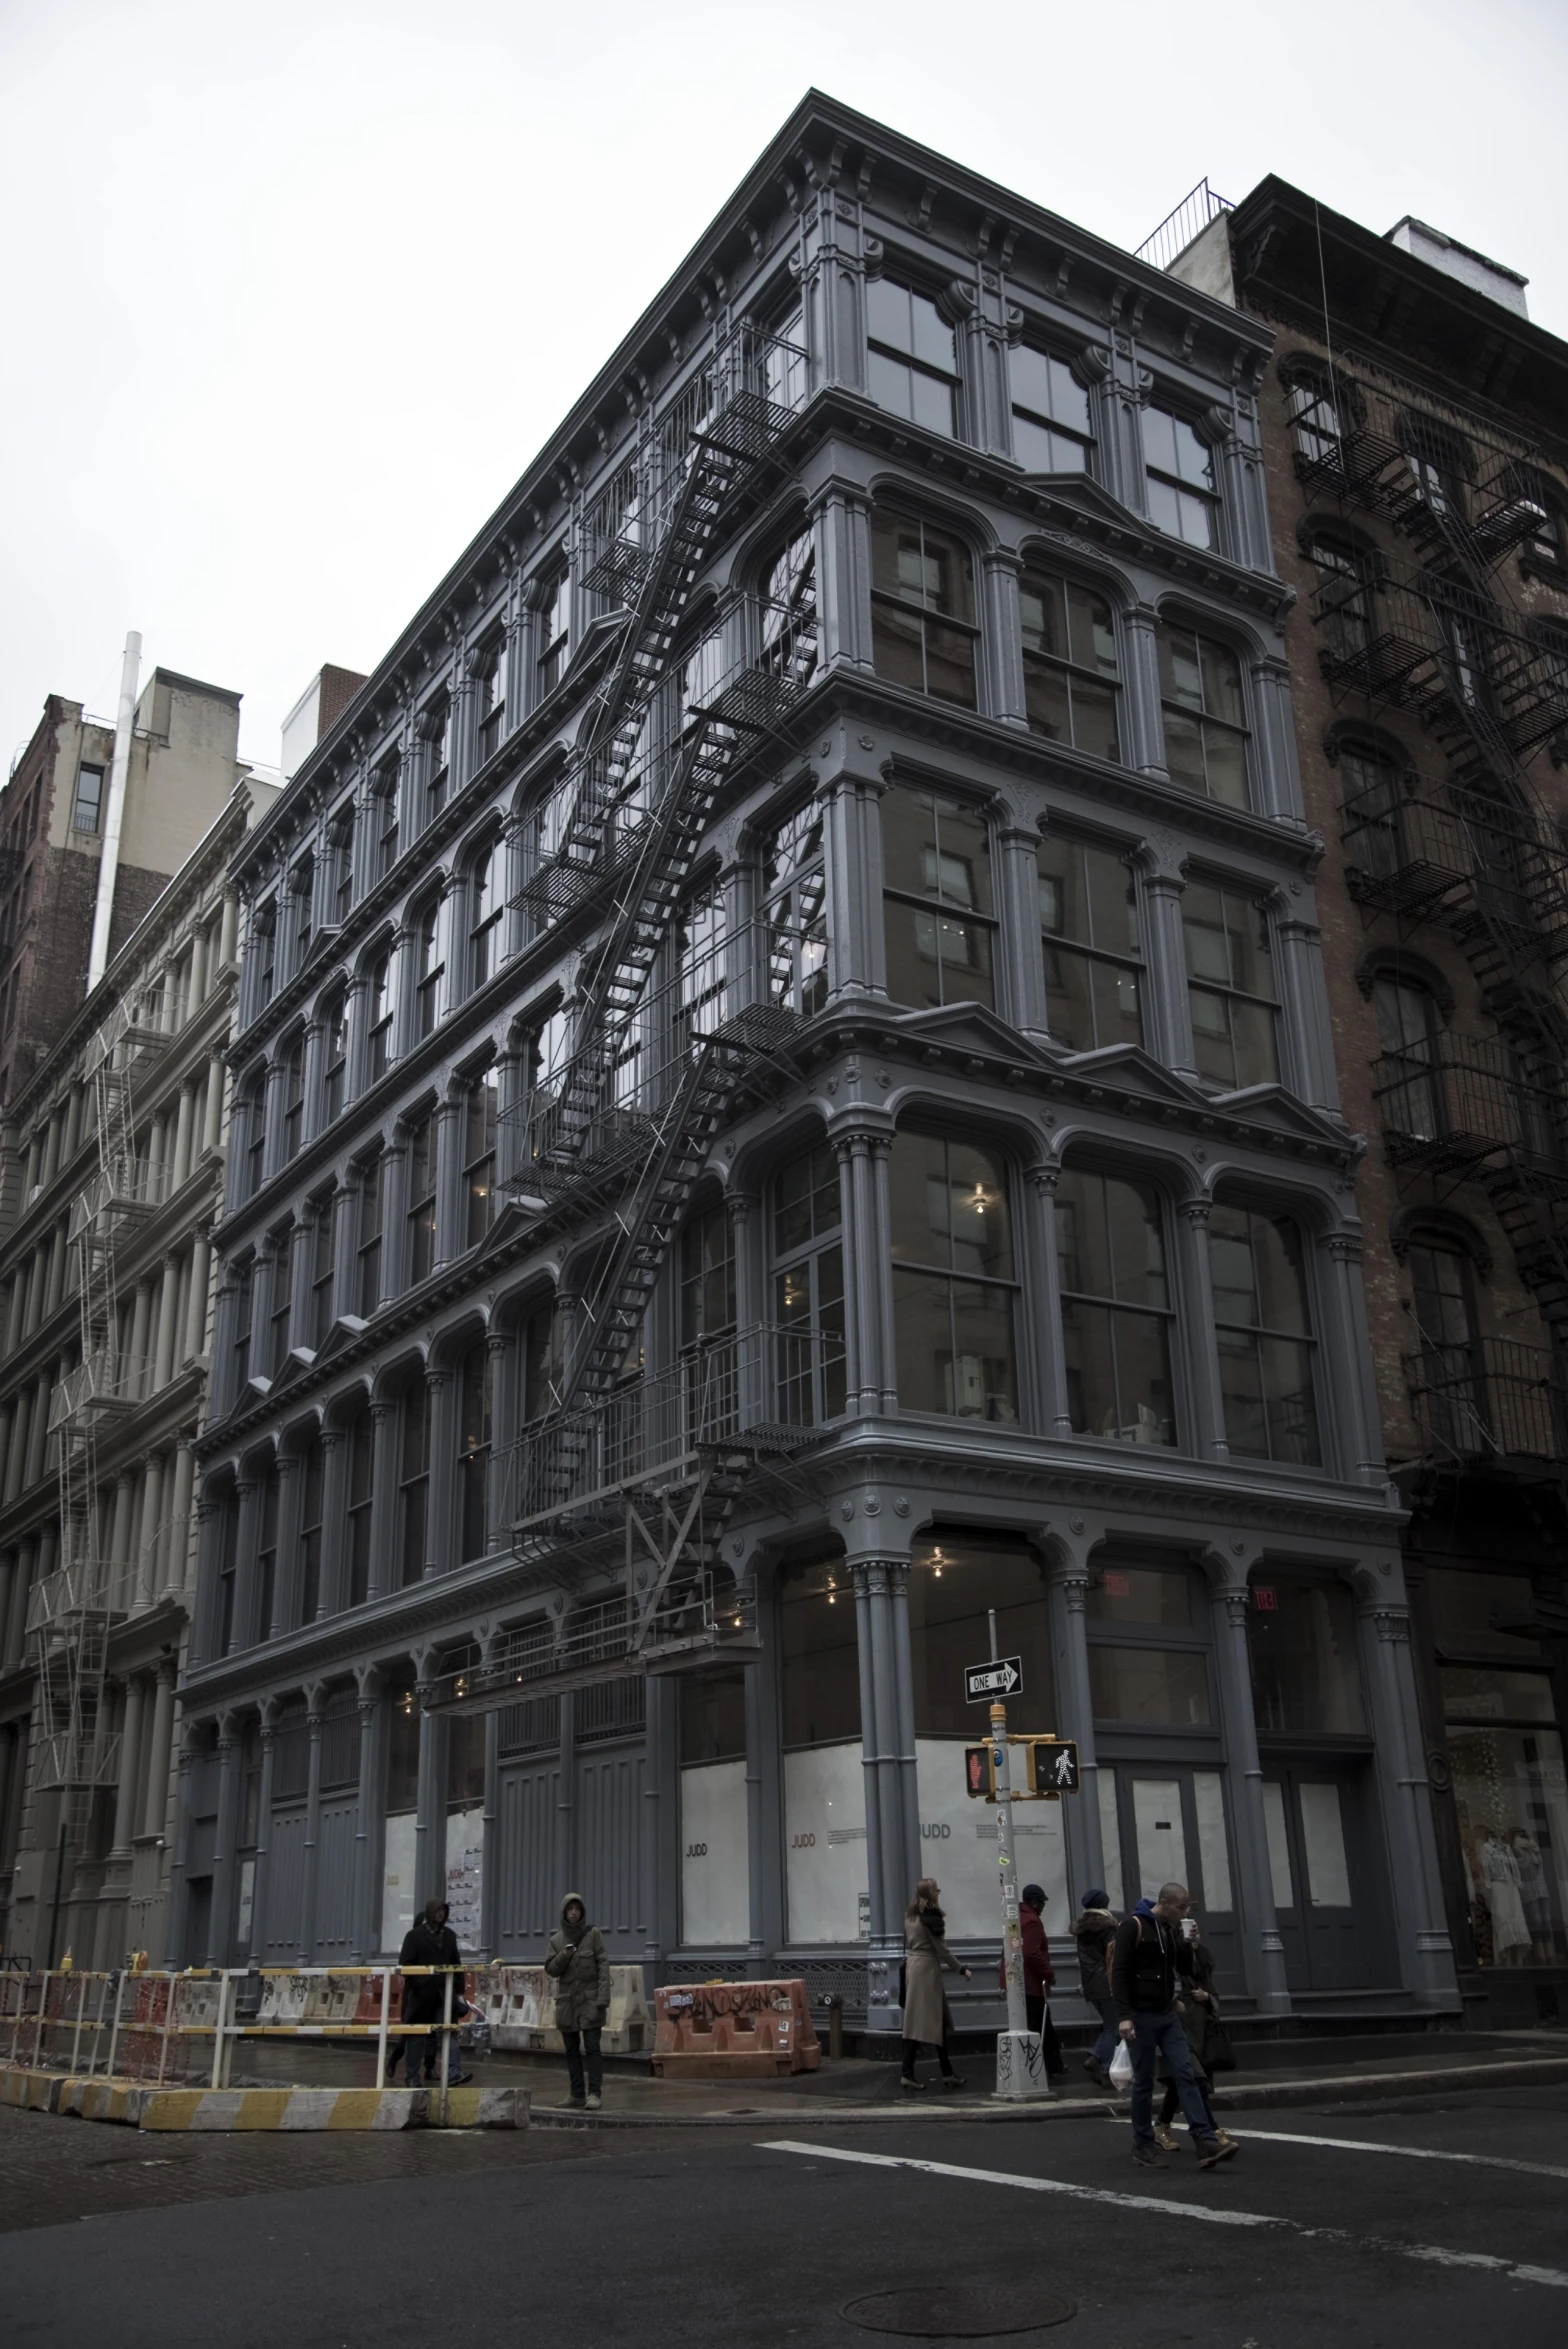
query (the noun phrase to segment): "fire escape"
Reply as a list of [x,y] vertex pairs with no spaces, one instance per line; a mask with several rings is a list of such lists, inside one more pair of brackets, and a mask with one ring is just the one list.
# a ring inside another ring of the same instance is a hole
[[1296,471],[1307,487],[1391,522],[1411,551],[1404,561],[1369,555],[1320,583],[1314,602],[1321,668],[1339,697],[1356,697],[1369,716],[1389,707],[1413,713],[1445,754],[1444,779],[1386,775],[1346,803],[1343,822],[1351,889],[1366,907],[1442,928],[1462,947],[1500,1034],[1492,1039],[1441,1036],[1416,1052],[1386,1054],[1376,1070],[1390,1158],[1397,1170],[1485,1188],[1552,1338],[1552,1352],[1496,1341],[1469,1348],[1424,1347],[1405,1367],[1433,1452],[1448,1456],[1568,1460],[1560,1363],[1568,1332],[1568,1017],[1558,991],[1568,955],[1568,852],[1530,777],[1531,760],[1568,726],[1568,661],[1533,634],[1503,568],[1547,521],[1538,454],[1355,358],[1296,406]]
[[562,1065],[541,1075],[525,1104],[506,1114],[512,1196],[542,1231],[598,1225],[599,1247],[551,1379],[549,1405],[506,1454],[504,1483],[515,1554],[559,1587],[611,1569],[625,1576],[620,1598],[564,1608],[547,1635],[532,1625],[483,1663],[443,1678],[427,1701],[432,1711],[477,1711],[633,1673],[698,1666],[719,1649],[755,1647],[754,1613],[720,1563],[719,1542],[741,1492],[790,1486],[792,1453],[812,1429],[773,1416],[772,1400],[811,1342],[760,1329],[707,1336],[666,1372],[642,1365],[643,1319],[720,1131],[746,1089],[783,1070],[800,1013],[753,978],[735,939],[688,937],[690,878],[711,817],[736,760],[764,739],[811,682],[818,656],[810,562],[780,602],[745,598],[695,634],[692,596],[739,505],[761,485],[807,391],[804,352],[745,324],[721,339],[709,365],[642,434],[635,454],[579,524],[575,553],[582,586],[628,614],[617,652],[590,705],[520,900],[533,927],[588,931]]
[[70,1234],[78,1253],[81,1363],[54,1390],[47,1427],[58,1439],[59,1563],[31,1594],[26,1624],[37,1654],[42,1744],[37,1789],[60,1793],[60,1837],[79,1851],[86,1839],[94,1793],[118,1778],[119,1734],[109,1730],[104,1702],[108,1635],[115,1616],[115,1582],[124,1565],[108,1557],[99,1498],[98,1433],[106,1420],[138,1403],[146,1367],[121,1350],[115,1271],[116,1250],[126,1224],[155,1205],[156,1176],[134,1150],[132,1095],[135,1076],[168,1042],[158,1003],[128,1000],[119,1004],[89,1045],[86,1070],[95,1120],[98,1172],[73,1205]]

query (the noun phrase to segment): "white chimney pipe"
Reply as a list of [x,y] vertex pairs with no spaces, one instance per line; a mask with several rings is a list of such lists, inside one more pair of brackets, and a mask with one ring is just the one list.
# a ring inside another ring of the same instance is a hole
[[142,642],[139,632],[132,631],[127,634],[104,826],[87,975],[88,993],[98,984],[107,967],[124,804],[132,742]]

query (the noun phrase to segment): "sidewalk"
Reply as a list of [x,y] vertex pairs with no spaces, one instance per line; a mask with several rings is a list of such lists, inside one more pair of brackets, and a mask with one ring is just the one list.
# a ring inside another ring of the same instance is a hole
[[[595,2116],[574,2112],[566,2104],[565,2066],[560,2058],[498,2055],[474,2067],[478,2085],[529,2087],[533,2094],[533,2127],[718,2126],[763,2118],[792,2126],[837,2127],[867,2122],[1020,2121],[1079,2118],[1125,2110],[1125,2102],[1092,2087],[1075,2063],[1052,2100],[1022,2105],[998,2102],[991,2094],[992,2058],[960,2054],[966,2085],[957,2093],[940,2090],[928,2059],[920,2069],[931,2085],[917,2098],[900,2092],[897,2060],[824,2059],[821,2070],[777,2080],[696,2081],[656,2079],[623,2064],[606,2070],[604,2108]],[[1568,2081],[1568,2030],[1545,2028],[1513,2033],[1453,2033],[1281,2041],[1241,2049],[1245,2069],[1216,2080],[1215,2108],[1224,2112],[1363,2098]],[[369,2085],[374,2079],[374,2052],[316,2042],[253,2042],[235,2046],[232,2085]]]

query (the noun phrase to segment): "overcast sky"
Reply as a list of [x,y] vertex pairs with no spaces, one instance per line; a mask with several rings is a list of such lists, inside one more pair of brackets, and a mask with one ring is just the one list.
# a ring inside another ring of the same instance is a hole
[[1410,211],[1527,274],[1532,318],[1568,335],[1560,125],[1568,92],[1568,5],[1554,0],[1311,0],[1293,7],[1184,10],[1165,0],[994,0],[986,9],[933,0],[793,0],[790,6],[400,0],[0,0],[0,319],[4,319],[0,753],[26,742],[50,690],[112,715],[125,630],[143,631],[145,659],[243,691],[242,750],[275,763],[281,717],[325,659],[368,670],[481,523],[800,97],[812,83],[1114,241],[1135,246],[1200,177],[1236,200],[1274,170],[1379,232]]

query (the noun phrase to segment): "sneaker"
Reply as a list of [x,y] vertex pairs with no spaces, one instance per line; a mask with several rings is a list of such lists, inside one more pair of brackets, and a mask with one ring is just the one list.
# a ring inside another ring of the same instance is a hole
[[1162,2170],[1168,2168],[1169,2164],[1166,2156],[1157,2145],[1151,2143],[1147,2145],[1134,2144],[1133,2157],[1135,2164],[1142,2167]]
[[901,2077],[901,2088],[904,2093],[923,2093],[925,2089],[925,2083],[911,2076],[906,2075]]
[[942,2076],[941,2085],[944,2090],[960,2091],[965,2085],[965,2077],[954,2072]]
[[1109,2083],[1105,2068],[1093,2054],[1084,2056],[1082,2067],[1096,2084],[1105,2088]]
[[586,2100],[583,2096],[572,2095],[567,2098],[568,2109],[580,2111],[586,2109]]
[[585,2099],[585,2109],[591,2111],[598,2111],[602,2104],[602,2096],[598,2093],[590,2093]]
[[1204,2137],[1197,2140],[1195,2149],[1200,2167],[1210,2168],[1233,2156],[1238,2149],[1234,2140],[1223,2144],[1218,2137]]
[[1172,2128],[1165,2124],[1156,2124],[1154,2133],[1157,2144],[1165,2153],[1173,2153],[1177,2151],[1177,2142]]
[[1222,2128],[1217,2127],[1215,2133],[1217,2141],[1231,2152],[1239,2150],[1239,2142]]
[[464,2071],[459,2073],[451,2078],[448,2083],[449,2087],[462,2085],[471,2083],[474,2077],[473,2073]]

